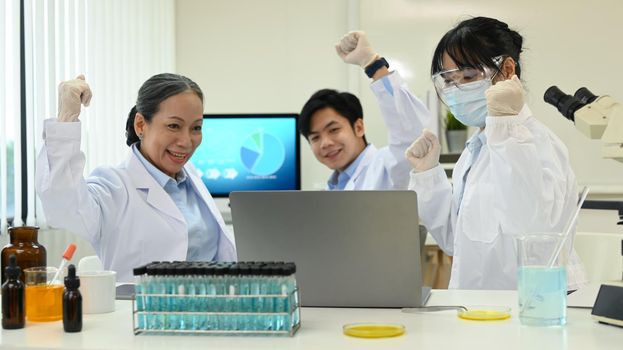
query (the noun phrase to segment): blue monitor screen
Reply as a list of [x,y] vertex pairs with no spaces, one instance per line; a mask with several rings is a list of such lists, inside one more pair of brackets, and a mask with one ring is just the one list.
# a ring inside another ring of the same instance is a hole
[[264,114],[232,115],[225,114],[221,115],[204,115],[202,130],[203,136],[202,143],[196,150],[191,160],[213,197],[226,197],[233,191],[276,190],[300,190],[300,180],[299,137],[297,130],[297,114]]

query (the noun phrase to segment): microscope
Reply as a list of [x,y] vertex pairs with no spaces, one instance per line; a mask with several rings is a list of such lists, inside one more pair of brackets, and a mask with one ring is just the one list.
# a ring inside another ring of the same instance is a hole
[[[556,107],[560,113],[568,119],[574,122],[576,129],[591,139],[600,139],[603,143],[601,154],[603,158],[613,159],[623,163],[623,106],[608,95],[596,96],[585,87],[578,89],[573,96],[565,94],[556,86],[552,86],[546,90],[544,97],[544,101]],[[617,225],[623,225],[623,207],[618,207],[620,220]]]
[[[555,85],[546,90],[544,97],[545,102],[555,106],[561,114],[573,122],[579,131],[591,139],[601,139],[603,143],[601,157],[623,162],[623,106],[607,95],[597,96],[584,87],[577,90],[573,96],[565,94]],[[590,315],[596,320],[600,322],[619,326],[623,326],[623,282],[609,282],[601,285]],[[623,223],[623,215],[618,210],[622,220],[619,224]],[[623,240],[621,247],[623,256]]]
[[584,87],[577,90],[574,95],[568,95],[563,92],[556,86],[552,86],[545,91],[544,100],[558,109],[559,112],[568,119],[574,122],[576,129],[591,139],[600,139],[603,143],[601,155],[602,157],[616,160],[623,163],[623,106],[608,95],[597,96]]

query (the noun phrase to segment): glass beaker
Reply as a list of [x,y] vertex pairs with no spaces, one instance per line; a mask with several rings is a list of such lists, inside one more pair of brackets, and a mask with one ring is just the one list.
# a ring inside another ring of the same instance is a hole
[[59,274],[58,278],[52,281],[58,269],[54,267],[47,267],[32,267],[24,270],[25,280],[25,300],[26,318],[30,321],[42,322],[62,320],[62,304],[64,288],[63,281],[63,273]]
[[2,275],[1,280],[3,284],[5,280],[4,271],[9,262],[9,257],[12,253],[16,255],[16,263],[21,269],[20,279],[24,282],[24,270],[31,267],[46,266],[47,264],[45,247],[37,241],[39,227],[33,226],[17,226],[15,227],[9,227],[8,230],[10,237],[10,243],[3,248],[1,254],[1,267]]
[[565,240],[563,235],[558,233],[536,233],[516,236],[517,248],[517,286],[519,302],[519,318],[522,325],[539,326],[559,326],[566,324],[566,307],[567,285],[566,265],[570,251],[572,238]]

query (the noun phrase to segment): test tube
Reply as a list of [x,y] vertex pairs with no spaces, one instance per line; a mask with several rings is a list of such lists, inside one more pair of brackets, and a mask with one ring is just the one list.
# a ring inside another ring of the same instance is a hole
[[[239,285],[238,281],[240,276],[240,269],[238,264],[234,263],[229,266],[228,290],[229,298],[227,298],[226,312],[231,313],[239,312],[238,305]],[[228,320],[229,325],[228,329],[233,330],[239,330],[239,316],[231,315]]]
[[186,316],[183,312],[188,311],[188,298],[184,297],[187,295],[187,290],[186,286],[188,277],[188,270],[186,262],[182,262],[174,264],[174,278],[172,279],[173,289],[175,292],[173,299],[175,301],[174,312],[177,312],[176,316],[173,321],[173,325],[174,329],[186,330],[189,323]]
[[197,294],[201,296],[201,297],[197,299],[197,311],[202,312],[199,314],[197,314],[195,322],[197,329],[205,330],[208,329],[208,317],[204,313],[210,311],[208,307],[210,301],[207,297],[209,294],[208,282],[209,280],[209,270],[207,265],[203,263],[198,263],[197,268],[199,275],[197,279]]
[[300,322],[299,317],[299,307],[298,288],[295,277],[296,267],[294,263],[287,263],[284,265],[285,271],[284,270],[285,275],[288,297],[286,300],[286,307],[288,314],[286,317],[285,324],[286,329],[288,330],[292,329],[292,327]]
[[[146,311],[145,302],[144,287],[147,270],[147,265],[143,265],[143,266],[133,269],[134,280],[135,284],[135,295],[134,297],[136,305],[137,311],[142,312]],[[138,322],[138,329],[146,329],[146,314],[142,313],[137,316]]]
[[[240,276],[238,282],[238,294],[242,296],[246,296],[250,295],[250,282],[249,284],[250,266],[245,263],[239,263]],[[251,298],[247,297],[241,297],[238,302],[239,306],[239,311],[242,312],[247,313],[252,311],[252,302]],[[249,320],[248,316],[244,316],[243,318],[239,320],[238,325],[239,329],[248,330]]]
[[[187,303],[188,308],[186,311],[192,312],[196,312],[198,309],[198,299],[200,299],[195,296],[199,293],[199,289],[198,280],[200,271],[196,262],[188,264],[187,271],[187,294],[193,296],[188,298]],[[189,322],[191,322],[190,329],[195,329],[196,324],[195,315],[191,313]]]
[[[274,309],[275,313],[284,313],[289,312],[286,306],[287,305],[288,293],[288,288],[285,276],[286,276],[286,268],[284,264],[280,264],[275,267],[275,277],[274,294],[279,296],[275,298]],[[286,317],[282,315],[277,317],[277,323],[275,326],[275,330],[284,330]]]

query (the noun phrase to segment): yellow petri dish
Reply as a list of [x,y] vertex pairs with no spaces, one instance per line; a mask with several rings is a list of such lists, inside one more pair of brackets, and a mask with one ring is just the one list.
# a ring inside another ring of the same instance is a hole
[[379,338],[394,337],[402,335],[405,333],[405,326],[398,324],[388,324],[366,323],[359,323],[355,324],[348,324],[343,326],[343,333],[349,336],[363,338]]
[[485,321],[505,320],[511,317],[510,311],[512,310],[508,307],[492,306],[471,306],[466,310],[457,310],[457,317],[468,320]]

